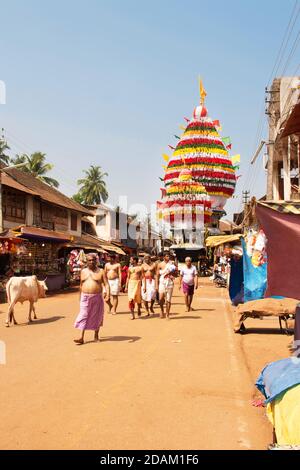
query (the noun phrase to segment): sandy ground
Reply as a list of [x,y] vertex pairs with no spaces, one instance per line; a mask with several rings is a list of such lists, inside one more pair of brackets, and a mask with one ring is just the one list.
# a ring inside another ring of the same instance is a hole
[[122,294],[118,316],[106,315],[100,343],[92,343],[93,332],[87,332],[87,343],[78,347],[72,342],[76,334],[72,324],[78,311],[79,292],[61,294],[40,300],[37,306],[38,321],[27,325],[27,304],[16,306],[16,317],[20,324],[7,329],[4,324],[7,305],[0,305],[0,339],[6,344],[6,365],[0,365],[1,382],[0,393],[0,449],[265,449],[272,440],[272,430],[262,410],[251,406],[251,400],[258,395],[254,386],[255,380],[263,366],[268,362],[287,356],[288,337],[279,333],[277,319],[247,320],[248,334],[242,336],[233,333],[231,307],[227,299],[227,290],[214,288],[209,280],[202,278],[194,303],[195,312],[184,313],[183,299],[177,287],[174,294],[173,316],[170,321],[159,319],[157,307],[155,316],[131,321],[127,309],[127,298]]

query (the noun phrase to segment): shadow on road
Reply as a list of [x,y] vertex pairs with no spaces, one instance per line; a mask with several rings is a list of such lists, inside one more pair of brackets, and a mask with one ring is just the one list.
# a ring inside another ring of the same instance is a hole
[[202,317],[198,316],[193,316],[189,315],[185,316],[180,316],[172,317],[172,313],[170,319],[170,320],[174,320],[191,319],[202,319]]
[[42,324],[51,323],[59,320],[62,319],[67,318],[64,316],[55,316],[47,318],[46,318],[34,320],[30,323],[26,323],[27,325]]
[[23,326],[21,327],[29,326],[37,324],[42,324],[51,323],[67,317],[64,316],[52,316],[54,317],[45,318],[34,320],[33,321],[29,323],[28,321],[20,323],[18,321],[17,325],[10,325],[13,327]]
[[133,343],[141,339],[141,337],[137,336],[114,336],[110,337],[105,337],[100,339],[100,342],[112,341],[117,342],[126,341],[130,343]]
[[204,308],[194,308],[194,311],[216,311],[216,309]]
[[[246,330],[242,332],[242,335],[253,334],[260,334],[279,335],[285,335],[286,333],[278,328],[247,328],[246,326]],[[293,334],[292,330],[291,332],[290,330],[289,335]]]
[[158,313],[153,314],[151,313],[148,317],[145,313],[143,316],[139,317],[136,317],[143,320],[147,320],[157,318],[161,317],[160,316],[160,314]]

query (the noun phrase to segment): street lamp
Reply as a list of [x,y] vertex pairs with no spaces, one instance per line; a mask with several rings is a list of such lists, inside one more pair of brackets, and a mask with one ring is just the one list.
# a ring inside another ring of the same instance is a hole
[[259,145],[251,161],[251,165],[254,164],[260,153],[264,145],[268,143],[267,142],[262,140]]
[[4,229],[3,224],[3,216],[2,197],[2,172],[13,168],[18,168],[26,165],[27,163],[28,162],[24,162],[19,164],[18,164],[0,168],[0,233],[2,233]]

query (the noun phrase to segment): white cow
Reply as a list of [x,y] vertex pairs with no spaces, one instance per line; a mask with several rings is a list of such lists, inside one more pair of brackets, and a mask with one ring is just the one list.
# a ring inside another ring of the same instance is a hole
[[38,299],[46,296],[46,292],[48,289],[45,281],[38,281],[37,277],[34,274],[33,276],[21,277],[11,277],[6,286],[6,290],[9,307],[6,323],[7,328],[13,319],[14,324],[18,324],[17,323],[14,316],[14,308],[16,303],[19,302],[23,303],[23,302],[28,300],[30,304],[28,321],[32,322],[31,314],[32,310],[34,314],[34,319],[36,319],[36,316],[34,304]]

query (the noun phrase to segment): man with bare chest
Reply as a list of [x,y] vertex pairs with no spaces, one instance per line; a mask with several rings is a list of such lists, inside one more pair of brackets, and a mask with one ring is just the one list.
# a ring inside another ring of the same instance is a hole
[[90,253],[87,257],[87,268],[83,269],[81,273],[80,290],[80,311],[75,322],[75,328],[80,329],[82,333],[80,338],[73,341],[79,345],[84,343],[84,335],[86,330],[92,330],[95,332],[94,337],[95,342],[99,340],[99,330],[102,325],[103,327],[104,305],[102,294],[104,285],[106,292],[105,301],[110,295],[110,288],[104,271],[98,268],[96,255]]
[[[154,313],[154,308],[153,310],[156,294],[155,278],[156,274],[156,263],[152,261],[150,255],[149,255],[144,258],[144,262],[142,266],[143,270],[142,294],[142,298],[144,302],[145,308],[149,317],[150,313]],[[150,304],[150,312],[149,309],[149,302]]]
[[118,298],[120,291],[122,279],[121,267],[120,263],[118,263],[116,259],[116,255],[112,254],[109,258],[106,264],[104,269],[110,288],[110,294],[112,297],[112,303],[109,295],[107,302],[109,308],[109,312],[115,315],[117,311],[118,303]]
[[141,295],[141,287],[143,272],[142,266],[138,266],[138,258],[133,256],[133,263],[131,267],[129,267],[127,281],[126,286],[126,290],[128,293],[129,307],[132,317],[131,319],[134,320],[135,318],[134,310],[136,302],[138,306],[138,316],[141,316],[141,304],[142,300]]

